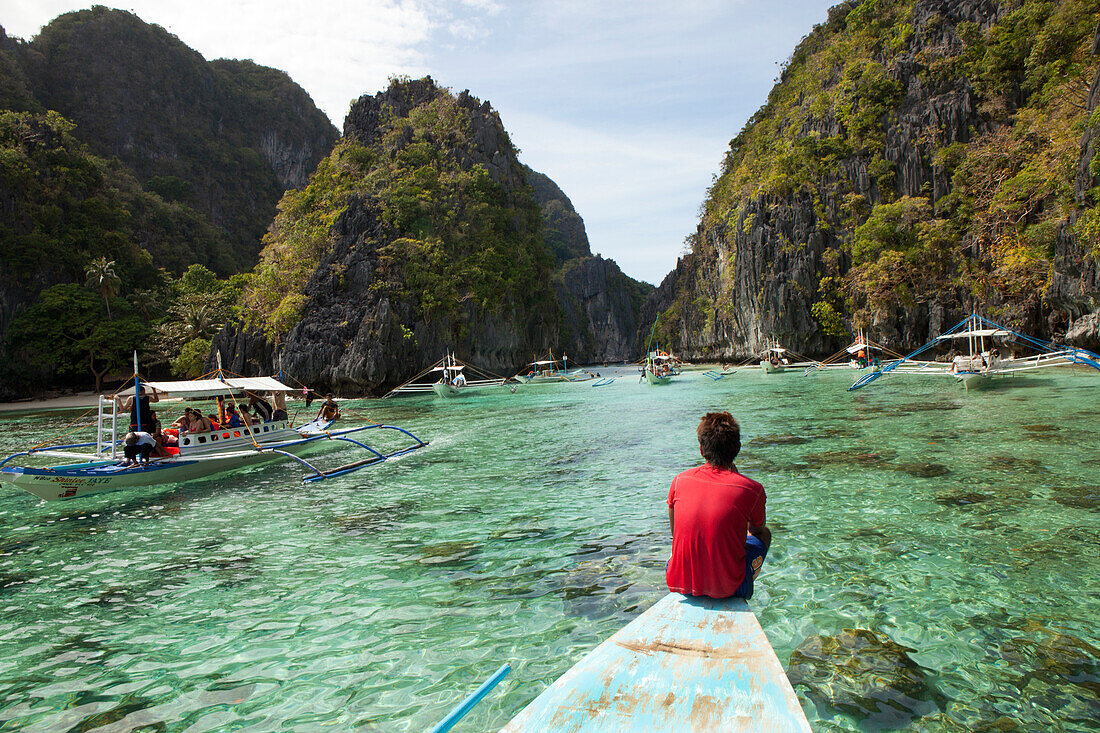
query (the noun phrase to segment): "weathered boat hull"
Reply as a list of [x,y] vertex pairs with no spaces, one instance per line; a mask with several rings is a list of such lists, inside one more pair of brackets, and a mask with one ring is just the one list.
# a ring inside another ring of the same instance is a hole
[[773,364],[769,361],[761,361],[760,365],[765,374],[779,373],[785,371],[785,365],[781,364]]
[[696,598],[671,593],[579,661],[501,729],[505,732],[641,731],[811,731],[797,697],[756,618],[744,600]]

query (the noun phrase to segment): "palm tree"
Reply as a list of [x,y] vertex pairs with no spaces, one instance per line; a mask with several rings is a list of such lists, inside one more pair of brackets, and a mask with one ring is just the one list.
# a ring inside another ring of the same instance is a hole
[[109,305],[109,299],[117,295],[121,281],[114,271],[115,260],[110,261],[104,256],[91,261],[85,268],[86,286],[97,288],[104,300],[109,320],[112,318]]

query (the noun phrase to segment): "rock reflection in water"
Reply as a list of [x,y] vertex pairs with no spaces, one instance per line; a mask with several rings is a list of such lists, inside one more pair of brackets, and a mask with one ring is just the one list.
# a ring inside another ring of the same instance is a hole
[[810,441],[810,438],[798,435],[784,434],[759,436],[748,441],[747,445],[759,447],[787,445],[797,445],[804,444]]
[[480,547],[477,543],[466,541],[450,541],[425,546],[421,548],[418,562],[423,565],[436,566],[459,566],[471,561],[473,557],[480,552]]
[[951,472],[945,465],[937,463],[918,461],[909,461],[907,462],[900,462],[895,465],[896,469],[915,477],[920,478],[930,478],[942,476]]
[[915,650],[898,644],[886,636],[867,629],[846,629],[836,636],[815,635],[807,639],[791,654],[788,675],[793,685],[804,687],[808,696],[828,717],[834,709],[854,716],[868,727],[882,729],[899,729],[911,725],[913,721],[938,710],[943,698],[930,680],[928,673],[908,655]]
[[887,469],[890,461],[896,457],[897,452],[889,449],[872,450],[868,448],[861,447],[849,450],[839,450],[808,454],[803,459],[810,468],[821,468],[827,466],[856,466],[874,469]]
[[1062,721],[1094,727],[1100,719],[1100,650],[1078,637],[1053,631],[1043,626],[1032,623],[1027,626],[1028,635],[1008,640],[1001,644],[999,651],[1002,661],[1019,674],[1015,684],[1019,688],[1022,702],[1051,711]]
[[331,521],[340,531],[350,536],[356,536],[391,529],[408,519],[420,508],[416,502],[409,500],[403,500],[387,505],[378,507],[367,511],[333,517]]

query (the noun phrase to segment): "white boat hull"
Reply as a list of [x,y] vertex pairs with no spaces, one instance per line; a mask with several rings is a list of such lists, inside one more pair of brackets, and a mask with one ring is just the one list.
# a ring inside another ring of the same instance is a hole
[[785,371],[785,365],[781,364],[774,364],[769,361],[761,361],[760,365],[765,374],[779,373]]
[[357,428],[330,431],[332,421],[316,420],[295,428],[288,428],[285,423],[268,423],[267,435],[253,430],[259,446],[250,441],[244,446],[235,434],[244,428],[228,428],[223,431],[189,434],[181,441],[191,446],[181,454],[151,459],[148,464],[125,466],[119,458],[103,458],[59,451],[39,450],[35,455],[71,458],[79,462],[47,467],[0,466],[0,483],[8,483],[45,500],[71,499],[123,489],[166,485],[204,478],[271,460],[301,454],[321,445],[322,440],[346,440],[344,436],[373,428],[396,430],[412,437],[419,444],[385,454],[366,448],[373,454],[365,460],[323,472],[302,458],[295,459],[316,473],[304,477],[302,481],[313,481],[349,472],[428,445],[401,428],[378,424]]
[[437,383],[432,385],[433,392],[439,397],[450,398],[458,396],[461,390],[456,386],[448,384]]
[[90,461],[86,464],[70,464],[63,475],[56,470],[16,467],[0,467],[0,483],[8,483],[47,501],[75,498],[129,488],[185,482],[233,470],[279,457],[276,453],[258,452],[252,455],[235,456],[216,459],[193,460],[176,456],[152,460],[147,468],[122,467],[115,461]]

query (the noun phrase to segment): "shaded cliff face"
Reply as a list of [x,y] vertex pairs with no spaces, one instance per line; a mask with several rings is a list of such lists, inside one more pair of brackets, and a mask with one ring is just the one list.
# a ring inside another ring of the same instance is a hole
[[130,168],[146,189],[196,209],[227,233],[240,267],[253,265],[261,238],[275,211],[275,205],[285,189],[303,186],[319,160],[329,152],[338,133],[301,88],[284,73],[245,61],[208,61],[159,26],[148,24],[128,12],[99,7],[59,16],[29,43],[17,48],[21,66],[37,102],[77,123],[76,134],[98,155],[119,158]]
[[556,260],[553,282],[558,302],[563,310],[562,335],[557,350],[569,356],[576,363],[629,360],[637,357],[640,348],[637,342],[642,308],[654,289],[651,285],[634,280],[623,273],[614,261],[592,256],[583,220],[565,194],[549,177],[527,168],[526,177],[542,210],[544,240]]
[[561,315],[549,283],[553,262],[542,239],[540,212],[508,136],[493,108],[464,92],[455,96],[429,79],[396,82],[378,95],[361,97],[348,113],[344,139],[321,165],[306,189],[284,198],[245,301],[253,320],[222,333],[213,344],[230,367],[243,373],[264,373],[280,367],[303,382],[348,393],[378,392],[398,384],[448,350],[486,369],[506,371],[556,344]]
[[695,358],[757,354],[773,338],[804,354],[828,354],[847,343],[856,326],[868,328],[872,337],[900,350],[919,346],[974,310],[1040,336],[1057,337],[1097,304],[1095,244],[1080,242],[1079,213],[1096,205],[1087,177],[1095,140],[1079,133],[1088,116],[1085,93],[1096,74],[1096,59],[1090,55],[1099,3],[1086,1],[997,3],[980,0],[851,0],[831,9],[828,22],[816,28],[795,51],[766,104],[731,143],[719,177],[709,192],[692,247],[647,306],[647,312],[660,313],[662,340]]

